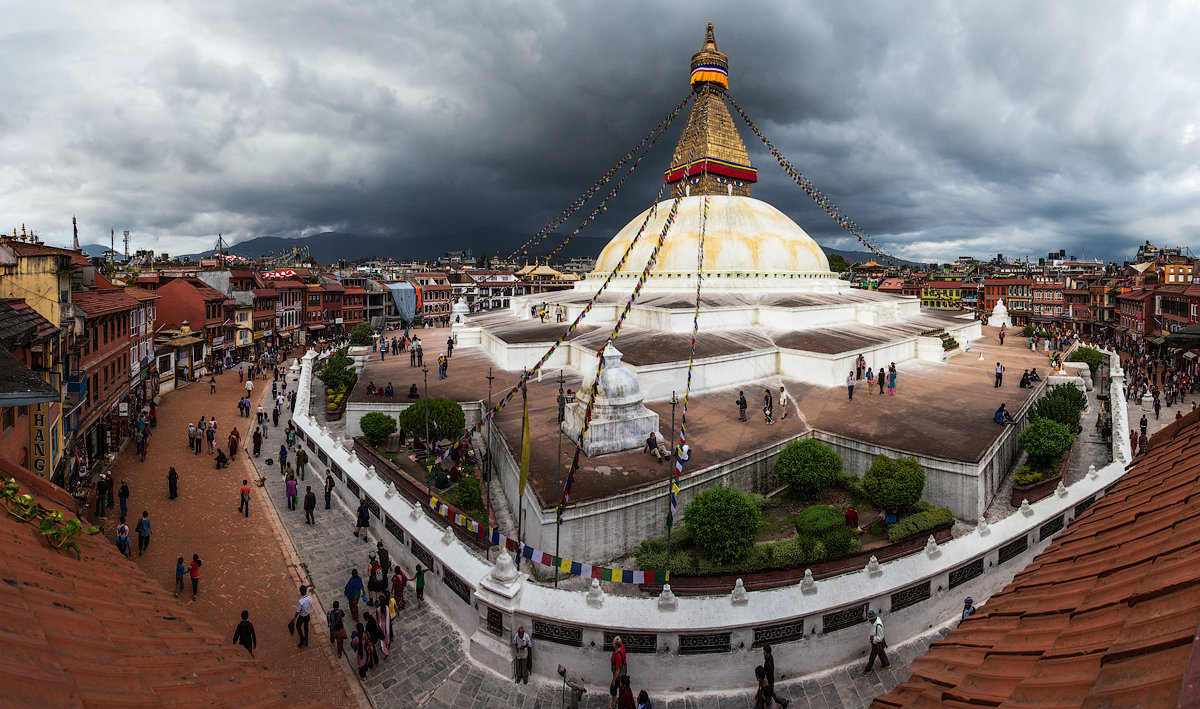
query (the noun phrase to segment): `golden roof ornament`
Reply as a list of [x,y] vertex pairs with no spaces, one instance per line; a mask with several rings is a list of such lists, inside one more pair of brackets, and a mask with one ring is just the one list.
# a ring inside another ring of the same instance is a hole
[[725,90],[729,89],[728,78],[728,57],[717,49],[712,22],[708,22],[704,44],[701,50],[693,55],[690,63],[691,71],[690,81],[694,91],[700,91],[706,84]]

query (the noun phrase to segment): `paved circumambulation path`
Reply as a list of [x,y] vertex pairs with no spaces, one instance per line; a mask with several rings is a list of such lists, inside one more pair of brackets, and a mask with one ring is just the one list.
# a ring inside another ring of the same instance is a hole
[[[243,392],[235,369],[218,376],[217,394],[210,394],[207,382],[196,382],[161,396],[146,461],[140,463],[131,444],[117,456],[111,469],[117,488],[123,478],[131,488],[128,523],[133,541],[132,559],[170,591],[174,591],[176,558],[183,556],[188,563],[195,552],[203,562],[198,598],[192,602],[189,580],[179,600],[231,639],[242,609],[249,610],[259,644],[254,656],[268,669],[280,672],[290,679],[297,699],[325,701],[337,706],[355,706],[357,693],[321,646],[314,641],[308,649],[298,649],[286,626],[294,613],[300,577],[289,560],[280,537],[268,514],[263,493],[255,487],[249,519],[237,512],[239,483],[253,474],[241,449],[230,467],[217,470],[206,445],[200,455],[193,455],[187,448],[187,426],[201,417],[215,416],[218,423],[218,441],[224,444],[233,426],[241,432],[243,444],[247,443],[246,419],[237,416],[236,401]],[[153,530],[148,551],[139,558],[136,549],[135,518],[149,510]],[[167,474],[173,464],[179,475],[179,498],[169,500]],[[111,540],[120,505],[105,527]],[[270,388],[270,382],[256,381],[256,393]],[[280,435],[271,439],[278,446]]]
[[[377,707],[473,708],[478,707],[559,707],[561,700],[561,684],[534,678],[528,685],[516,685],[512,679],[475,664],[466,654],[467,641],[431,603],[418,608],[409,583],[408,606],[396,617],[390,657],[371,672],[364,686]],[[263,455],[253,462],[267,480],[265,489],[295,547],[326,611],[334,600],[343,600],[342,590],[354,567],[364,576],[369,552],[375,549],[376,536],[367,543],[354,537],[354,512],[335,496],[332,510],[324,510],[323,491],[324,469],[313,455],[304,481],[300,483],[301,498],[306,485],[312,485],[319,498],[314,525],[305,525],[303,509],[287,510],[282,477],[277,465],[265,465],[268,449],[276,455],[287,419],[281,417],[279,429],[271,428],[270,448],[264,443]],[[780,681],[777,686],[796,708],[863,707],[907,678],[909,661],[924,653],[930,641],[928,637],[890,649],[891,669],[878,669],[869,676],[861,676],[861,663],[854,663],[819,675],[791,681]],[[744,654],[747,690],[735,693],[653,696],[654,706],[671,708],[742,707],[753,701],[754,667],[762,661],[758,651]],[[584,698],[584,707],[608,707],[608,686],[590,687]],[[320,381],[314,381],[312,401],[324,402]],[[637,691],[637,658],[633,655],[630,666],[635,695]],[[553,652],[553,645],[537,643],[534,652]],[[313,636],[315,641],[328,642],[323,628]],[[385,537],[385,545],[392,550],[396,541]],[[288,374],[289,387],[295,386],[296,378]]]

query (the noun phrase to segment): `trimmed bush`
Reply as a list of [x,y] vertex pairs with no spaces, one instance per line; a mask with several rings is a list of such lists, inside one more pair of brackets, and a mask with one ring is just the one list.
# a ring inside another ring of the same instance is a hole
[[481,485],[474,475],[466,475],[456,485],[452,495],[453,504],[460,510],[473,516],[477,516],[485,512]]
[[925,482],[925,472],[913,458],[901,457],[894,460],[882,455],[877,456],[862,480],[864,492],[874,505],[881,510],[900,512],[908,511],[920,500]]
[[1047,396],[1040,399],[1031,410],[1031,419],[1046,418],[1066,426],[1073,431],[1079,425],[1080,411],[1069,401],[1061,397]]
[[413,404],[402,411],[399,416],[399,424],[406,431],[416,432],[423,437],[426,429],[426,412],[428,410],[429,436],[435,440],[441,436],[454,441],[464,432],[465,417],[460,405],[456,402],[435,398]]
[[1045,395],[1049,398],[1061,399],[1081,412],[1088,404],[1086,394],[1077,387],[1070,384],[1060,384],[1050,388]]
[[1098,374],[1104,359],[1104,355],[1098,349],[1088,346],[1079,346],[1072,351],[1067,357],[1067,361],[1078,362],[1084,362],[1090,366],[1093,375]]
[[891,526],[888,530],[889,540],[894,543],[918,534],[922,534],[945,524],[953,522],[954,518],[952,511],[944,506],[906,516]]
[[1030,465],[1034,470],[1047,471],[1054,467],[1071,446],[1074,438],[1072,431],[1065,425],[1049,418],[1036,418],[1020,434],[1018,441],[1023,450],[1027,453]]
[[725,487],[715,487],[700,493],[685,509],[686,528],[699,547],[716,563],[733,562],[743,557],[753,548],[762,520],[761,512],[745,494],[733,488]]
[[368,346],[372,344],[375,331],[371,324],[366,322],[359,322],[352,330],[350,334],[349,341],[350,345],[355,346]]
[[1014,484],[1018,486],[1025,486],[1034,484],[1042,481],[1044,477],[1044,473],[1033,469],[1027,465],[1022,467],[1020,471],[1014,476]]
[[810,438],[791,442],[779,453],[774,468],[777,476],[803,499],[812,500],[819,498],[827,487],[835,481],[842,472],[843,467],[841,459],[829,445],[815,439]]
[[360,427],[368,444],[376,447],[382,445],[392,433],[397,431],[397,420],[391,416],[380,412],[369,412],[363,416],[360,422]]
[[795,524],[798,534],[819,537],[827,533],[846,526],[844,513],[836,508],[828,505],[817,505],[803,510],[796,518]]

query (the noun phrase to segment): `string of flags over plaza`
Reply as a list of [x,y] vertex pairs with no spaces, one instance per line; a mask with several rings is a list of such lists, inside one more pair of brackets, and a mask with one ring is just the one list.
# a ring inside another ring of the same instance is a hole
[[[635,147],[628,152],[615,164],[556,217],[505,259],[507,261],[526,255],[530,249],[535,248],[552,232],[586,204],[602,186],[608,183],[620,168],[645,150],[647,152],[671,123],[675,117],[691,100],[690,92],[659,124],[642,138]],[[601,211],[605,203],[615,195],[620,183],[617,186],[597,209]],[[641,158],[639,157],[632,168],[621,179],[621,183],[633,172]],[[591,215],[571,236],[572,236],[595,216],[596,212]]]
[[897,266],[896,259],[872,242],[866,233],[851,219],[847,216],[805,176],[790,163],[772,144],[731,96],[725,92],[724,97],[764,145],[789,177],[832,218],[841,226],[855,236],[862,245],[875,255],[885,260],[889,265]]

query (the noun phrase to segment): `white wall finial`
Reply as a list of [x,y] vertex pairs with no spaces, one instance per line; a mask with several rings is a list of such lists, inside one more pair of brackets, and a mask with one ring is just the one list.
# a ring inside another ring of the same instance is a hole
[[658,599],[658,606],[660,610],[667,611],[674,611],[677,607],[677,600],[671,589],[670,584],[664,584],[663,589]]
[[924,551],[928,558],[933,559],[938,557],[941,553],[940,547],[938,545],[934,536],[931,534],[928,538]]
[[604,602],[605,596],[598,579],[592,579],[590,588],[587,594],[587,603],[596,606],[602,606]]
[[806,568],[804,572],[804,576],[801,582],[801,589],[803,593],[808,594],[816,593],[818,589],[813,576],[811,569]]
[[748,603],[749,598],[742,579],[738,578],[735,583],[735,586],[731,594],[731,602],[735,605],[739,605]]

